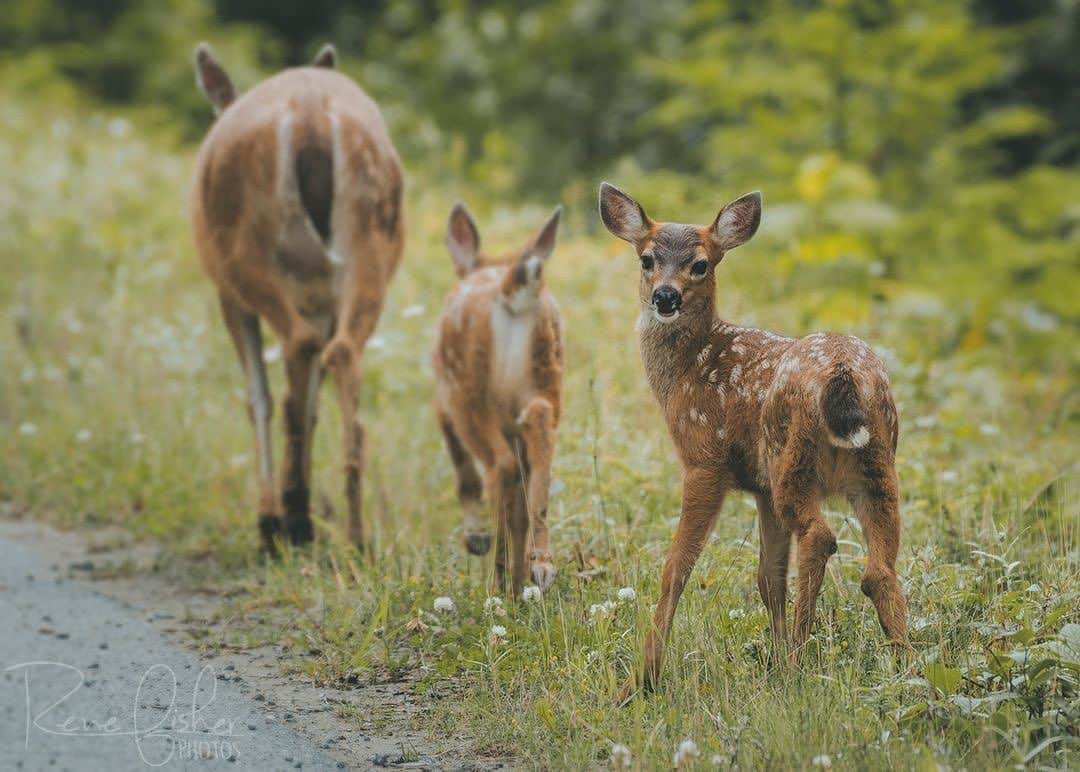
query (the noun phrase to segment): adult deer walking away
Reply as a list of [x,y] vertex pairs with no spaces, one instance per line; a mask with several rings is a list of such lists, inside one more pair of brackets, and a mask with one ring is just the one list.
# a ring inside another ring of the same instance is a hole
[[[358,546],[363,542],[360,506],[364,434],[357,416],[360,357],[377,321],[388,284],[398,264],[403,249],[402,168],[376,103],[349,78],[335,70],[334,48],[325,46],[311,66],[285,70],[237,97],[229,76],[204,43],[194,52],[197,81],[218,114],[200,149],[192,194],[192,217],[196,246],[206,272],[217,286],[221,309],[247,381],[248,401],[256,438],[259,491],[259,526],[266,548],[273,549],[274,535],[283,533],[296,543],[308,542],[314,536],[309,511],[312,438],[320,383],[327,368],[334,375],[344,428],[344,453],[349,535]],[[280,493],[274,483],[269,425],[272,406],[263,358],[260,317],[282,343],[287,382],[284,410],[285,448]]]
[[[448,298],[441,317],[433,359],[436,382],[436,409],[458,481],[458,493],[465,517],[464,539],[467,550],[480,556],[490,550],[491,539],[480,498],[485,488],[496,518],[496,584],[500,592],[505,590],[505,569],[509,552],[512,590],[516,597],[529,574],[540,589],[547,589],[555,578],[546,518],[555,433],[561,405],[562,345],[558,308],[542,281],[543,266],[554,249],[560,213],[558,208],[524,249],[494,260],[481,255],[478,231],[465,207],[459,204],[451,211],[446,238],[460,282]],[[483,484],[477,471],[477,461],[485,471]]]
[[905,603],[894,568],[899,544],[898,484],[894,461],[898,433],[897,415],[883,364],[862,340],[848,336],[823,332],[796,339],[726,323],[715,316],[715,270],[726,252],[748,241],[756,233],[761,217],[761,195],[753,192],[724,206],[710,227],[652,222],[635,200],[605,182],[600,189],[600,214],[610,232],[634,245],[641,263],[639,342],[646,375],[663,411],[683,467],[682,513],[663,570],[660,598],[645,646],[644,687],[651,688],[659,678],[664,643],[685,583],[706,542],[727,491],[746,490],[756,497],[760,529],[759,593],[770,614],[774,652],[788,651],[785,615],[788,556],[793,534],[797,543],[798,579],[791,658],[797,660],[808,638],[827,561],[838,546],[821,512],[821,501],[830,494],[846,495],[856,512],[869,547],[861,590],[873,601],[886,636],[906,647]]

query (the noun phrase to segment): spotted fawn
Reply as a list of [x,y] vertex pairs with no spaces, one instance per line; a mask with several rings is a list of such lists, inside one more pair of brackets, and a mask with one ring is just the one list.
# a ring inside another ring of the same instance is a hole
[[[725,496],[732,489],[755,495],[760,529],[758,589],[770,615],[774,652],[787,652],[796,663],[811,631],[817,598],[829,557],[837,551],[836,540],[820,511],[823,499],[833,494],[845,495],[855,510],[869,547],[861,589],[874,602],[883,631],[896,644],[907,647],[905,602],[895,571],[900,529],[895,453],[898,434],[897,415],[884,365],[863,341],[843,334],[817,333],[798,339],[724,322],[715,315],[715,271],[728,251],[747,242],[756,232],[761,218],[761,194],[753,192],[725,205],[710,226],[653,222],[634,199],[605,182],[600,187],[600,215],[609,232],[633,245],[641,262],[639,346],[647,378],[663,412],[683,468],[681,516],[664,564],[660,596],[646,644],[641,684],[648,690],[659,680],[664,645],[682,591],[710,533]],[[793,536],[797,544],[798,580],[792,640],[789,648],[785,618],[788,559]],[[634,677],[620,696],[626,698],[638,682]]]

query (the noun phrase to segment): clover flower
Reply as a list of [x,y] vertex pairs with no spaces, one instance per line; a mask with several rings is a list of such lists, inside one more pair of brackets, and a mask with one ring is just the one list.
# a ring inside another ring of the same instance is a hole
[[433,605],[435,611],[445,613],[453,613],[456,607],[452,598],[445,596],[441,596],[436,598],[435,599]]
[[676,768],[680,769],[698,757],[699,751],[698,747],[692,739],[687,738],[681,742],[676,751],[673,758],[673,762]]
[[492,616],[505,617],[507,612],[500,597],[493,596],[486,599],[483,607],[485,612],[494,615]]
[[610,758],[611,764],[614,769],[630,769],[632,762],[632,754],[630,750],[626,745],[617,743],[612,746],[610,753]]
[[522,592],[522,600],[528,602],[539,602],[542,598],[542,591],[537,585],[531,585],[524,588]]

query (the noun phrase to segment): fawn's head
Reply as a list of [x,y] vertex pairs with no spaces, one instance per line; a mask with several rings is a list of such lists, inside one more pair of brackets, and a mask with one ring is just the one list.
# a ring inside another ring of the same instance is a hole
[[[216,115],[222,112],[237,98],[237,92],[230,77],[222,64],[215,56],[207,43],[202,42],[197,45],[194,54],[194,62],[197,84],[211,103]],[[336,69],[337,55],[335,47],[327,42],[320,50],[312,61],[310,66]]]
[[561,206],[557,207],[547,221],[522,248],[497,259],[488,258],[481,253],[479,233],[474,220],[463,203],[459,202],[452,208],[447,225],[446,240],[458,277],[464,278],[476,270],[497,265],[504,266],[508,269],[501,286],[502,302],[512,313],[521,313],[535,306],[543,285],[542,277],[544,264],[553,252],[561,213]]
[[715,288],[714,269],[726,252],[746,242],[756,233],[761,217],[762,197],[757,191],[744,195],[723,207],[711,225],[703,226],[674,223],[658,223],[651,220],[636,200],[604,181],[601,185],[599,204],[601,218],[610,233],[634,245],[641,264],[640,299],[642,304],[650,309],[654,320],[661,323],[672,323],[683,314],[711,313]]

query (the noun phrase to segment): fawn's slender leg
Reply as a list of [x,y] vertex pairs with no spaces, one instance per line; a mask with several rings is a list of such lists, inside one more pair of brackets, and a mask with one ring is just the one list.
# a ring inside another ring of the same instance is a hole
[[[714,469],[689,468],[684,472],[681,516],[664,564],[660,596],[645,644],[644,655],[643,688],[649,691],[659,682],[664,646],[680,598],[688,578],[706,543],[726,493],[726,488]],[[623,689],[621,701],[628,697],[634,686],[632,679]]]
[[296,545],[310,542],[314,536],[310,513],[311,445],[318,398],[318,389],[322,376],[322,368],[318,359],[319,350],[313,346],[287,351],[285,359],[287,390],[283,413],[285,433],[285,447],[282,476],[282,501],[285,511],[285,530]]
[[773,488],[773,505],[787,527],[793,530],[797,536],[798,583],[794,616],[792,662],[797,662],[809,636],[814,620],[816,602],[828,559],[837,549],[835,538],[821,514],[821,495],[815,472],[816,447],[794,424],[779,461]]
[[528,483],[529,472],[527,469],[514,481],[512,489],[508,493],[509,501],[508,512],[508,528],[510,541],[511,575],[513,597],[519,597],[529,573],[529,565],[527,561],[527,548],[529,533],[529,516],[526,491]]
[[773,655],[777,657],[786,655],[788,646],[786,619],[786,596],[788,563],[792,534],[778,518],[772,507],[771,498],[766,495],[758,495],[756,499],[759,518],[760,542],[758,574],[758,587],[762,600],[770,615]]
[[529,558],[532,579],[543,591],[553,583],[556,573],[550,548],[547,521],[547,514],[555,431],[554,410],[549,400],[538,397],[529,402],[519,418],[522,436],[528,458],[529,474],[526,493],[531,540]]
[[880,623],[889,641],[902,648],[910,648],[906,623],[906,603],[895,572],[895,566],[899,545],[899,521],[898,488],[894,472],[890,469],[881,480],[869,482],[864,490],[849,497],[861,525],[869,547],[866,567],[861,585],[862,592],[872,600],[877,611]]
[[454,468],[457,479],[457,492],[464,516],[464,533],[463,538],[466,549],[473,555],[484,555],[491,549],[491,536],[486,517],[481,506],[483,485],[477,470],[474,459],[465,448],[454,430],[451,420],[443,411],[438,410],[439,421]]
[[222,294],[219,299],[225,323],[237,352],[245,376],[249,413],[255,432],[259,494],[259,527],[265,549],[273,551],[273,537],[281,531],[281,508],[273,477],[272,443],[270,432],[270,423],[273,407],[263,356],[263,347],[259,319],[255,314],[246,311]]
[[495,592],[504,594],[507,590],[506,581],[506,567],[509,561],[511,567],[511,582],[510,591],[515,598],[521,588],[513,568],[511,523],[517,491],[522,486],[516,459],[505,440],[501,440],[502,452],[496,452],[494,462],[487,467],[486,487],[496,523],[495,558]]

